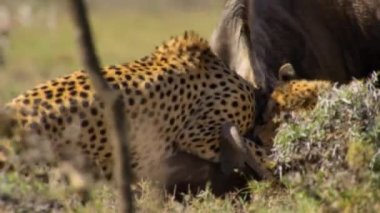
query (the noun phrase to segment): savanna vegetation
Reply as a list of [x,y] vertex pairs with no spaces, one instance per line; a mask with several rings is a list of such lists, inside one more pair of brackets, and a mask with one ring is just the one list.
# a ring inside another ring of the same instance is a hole
[[[283,120],[276,136],[272,155],[274,169],[282,184],[252,181],[247,189],[228,195],[224,198],[216,198],[207,190],[195,196],[186,195],[182,204],[172,198],[161,194],[147,182],[142,182],[137,185],[141,192],[137,196],[137,205],[140,212],[342,212],[380,212],[380,90],[375,88],[376,76],[366,81],[354,81],[348,85],[337,86],[321,95],[316,107],[310,112],[291,113]],[[204,8],[199,6],[200,1],[193,5],[188,5],[166,0],[161,3],[153,3],[149,0],[125,2],[111,1],[114,6],[96,1],[91,5],[91,17],[99,55],[104,65],[127,62],[148,53],[157,45],[171,36],[191,29],[208,38],[219,17],[223,2],[206,1],[208,6]],[[65,166],[65,171],[55,170],[46,171],[44,167],[28,168],[27,162],[47,161],[57,165],[48,147],[33,146],[26,151],[14,145],[20,139],[16,137],[10,139],[2,135],[0,139],[0,148],[6,156],[0,155],[0,160],[5,157],[13,163],[13,168],[4,168],[0,173],[0,212],[116,212],[116,192],[111,184],[91,180]],[[5,5],[11,9],[11,14],[20,14],[21,3],[31,3],[33,14],[23,23],[20,17],[13,16],[7,44],[5,50],[5,63],[0,69],[0,104],[4,103],[24,90],[44,81],[70,72],[80,67],[73,28],[64,3],[56,1],[54,5],[44,1],[48,6],[31,1],[6,1]],[[29,176],[22,175],[25,170],[31,171]],[[72,183],[67,186],[67,178]],[[92,187],[85,187],[86,183]]]

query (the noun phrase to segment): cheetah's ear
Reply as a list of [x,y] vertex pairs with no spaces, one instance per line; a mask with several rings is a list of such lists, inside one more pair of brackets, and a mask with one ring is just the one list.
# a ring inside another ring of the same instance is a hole
[[285,63],[279,68],[278,77],[280,82],[284,82],[295,79],[297,77],[293,65],[289,63]]

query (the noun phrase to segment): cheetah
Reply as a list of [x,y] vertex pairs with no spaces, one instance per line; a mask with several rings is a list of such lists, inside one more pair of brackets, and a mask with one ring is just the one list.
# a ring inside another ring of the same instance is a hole
[[283,117],[289,113],[312,110],[315,106],[318,100],[320,94],[333,88],[333,84],[331,81],[323,80],[316,80],[296,79],[295,72],[291,64],[285,63],[279,70],[279,80],[276,82],[277,84],[271,94],[264,112],[262,124],[255,126],[255,134],[268,149],[272,146],[272,140],[275,136],[275,132],[280,123],[280,119],[277,117]]
[[[130,127],[129,143],[132,169],[135,177],[140,178],[150,177],[153,171],[159,169],[163,161],[171,156],[177,151],[185,152],[211,162],[220,162],[220,134],[223,123],[230,123],[236,127],[239,134],[243,134],[253,127],[255,115],[254,87],[224,65],[222,61],[213,54],[209,47],[208,42],[193,32],[186,32],[182,35],[174,37],[156,48],[152,54],[130,63],[109,66],[102,69],[102,74],[112,89],[122,91],[122,98],[125,104],[125,111]],[[72,146],[81,151],[108,179],[112,178],[112,149],[104,116],[104,103],[99,99],[85,71],[80,70],[68,75],[42,84],[20,95],[5,106],[11,113],[16,125],[29,132],[49,140],[53,150],[59,154],[64,147]],[[244,143],[259,163],[265,165],[265,154],[257,144],[245,138]]]
[[287,63],[280,67],[279,72],[279,80],[274,90],[271,94],[271,102],[276,106],[271,109],[269,106],[268,110],[272,110],[276,113],[294,111],[305,110],[309,110],[314,108],[319,96],[322,92],[326,91],[332,88],[333,84],[331,81],[323,80],[314,80],[298,79],[295,71],[292,65]]

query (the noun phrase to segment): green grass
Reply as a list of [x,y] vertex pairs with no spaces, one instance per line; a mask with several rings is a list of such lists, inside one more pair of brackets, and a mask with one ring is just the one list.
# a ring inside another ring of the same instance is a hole
[[[150,53],[158,45],[172,36],[181,34],[186,30],[193,30],[208,39],[216,24],[220,11],[220,7],[213,10],[197,10],[191,11],[161,10],[150,14],[146,11],[130,10],[126,11],[119,9],[110,11],[97,9],[92,11],[91,19],[98,52],[103,65],[122,63],[137,59]],[[21,92],[32,87],[38,83],[73,71],[82,67],[78,52],[75,32],[69,17],[64,12],[59,15],[56,29],[49,29],[36,23],[30,27],[15,26],[11,32],[10,43],[7,52],[7,67],[0,67],[0,103],[4,103]]]
[[277,163],[277,173],[283,177],[283,181],[292,192],[299,195],[300,193],[309,200],[318,204],[316,210],[330,211],[367,212],[378,212],[380,208],[378,200],[380,193],[379,182],[380,174],[378,169],[380,144],[380,90],[374,87],[375,78],[366,82],[355,81],[350,84],[332,90],[322,95],[315,109],[311,112],[297,114],[289,121],[282,124],[276,137],[273,155]]

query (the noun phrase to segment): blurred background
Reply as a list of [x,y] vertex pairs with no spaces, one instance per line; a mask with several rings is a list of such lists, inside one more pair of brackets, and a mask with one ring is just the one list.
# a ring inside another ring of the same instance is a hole
[[[0,0],[0,105],[26,90],[45,80],[66,74],[81,68],[75,37],[75,33],[69,15],[66,0]],[[119,63],[124,63],[148,54],[158,45],[172,36],[180,34],[187,30],[193,30],[208,39],[216,25],[221,13],[224,1],[220,0],[87,0],[91,22],[99,56],[103,65],[107,65]]]

